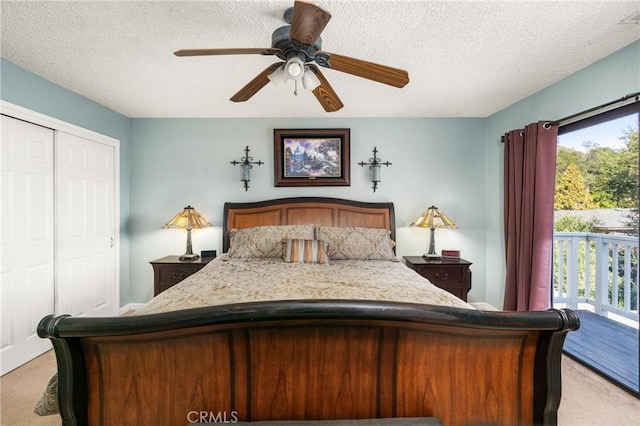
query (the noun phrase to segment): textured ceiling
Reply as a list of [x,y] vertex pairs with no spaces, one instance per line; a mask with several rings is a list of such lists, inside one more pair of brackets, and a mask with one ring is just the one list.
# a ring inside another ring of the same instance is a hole
[[548,86],[640,38],[639,24],[620,22],[639,13],[639,1],[365,1],[319,0],[313,2],[333,15],[322,34],[323,50],[408,70],[410,83],[401,90],[330,69],[320,68],[345,105],[340,111],[326,114],[310,92],[294,95],[292,86],[282,89],[269,84],[246,103],[232,103],[229,98],[275,60],[273,56],[245,55],[177,58],[172,52],[184,48],[271,47],[271,32],[285,24],[281,15],[294,1],[261,0],[257,1],[99,1],[95,2],[1,1],[1,56],[16,64],[129,117],[485,117]]

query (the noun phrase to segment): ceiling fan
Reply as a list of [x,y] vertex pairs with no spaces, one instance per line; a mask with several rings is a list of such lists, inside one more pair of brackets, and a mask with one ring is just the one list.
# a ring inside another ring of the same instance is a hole
[[400,88],[410,82],[407,71],[321,50],[322,41],[320,35],[331,17],[330,13],[313,4],[302,1],[295,1],[294,7],[287,9],[283,15],[286,25],[275,30],[272,35],[272,46],[268,48],[241,48],[185,49],[174,52],[175,56],[196,56],[249,54],[274,55],[285,62],[276,62],[265,69],[229,99],[234,102],[243,102],[248,100],[271,81],[280,87],[289,80],[294,80],[296,96],[299,82],[306,90],[311,90],[326,112],[334,112],[342,108],[343,104],[337,94],[316,65],[350,74]]

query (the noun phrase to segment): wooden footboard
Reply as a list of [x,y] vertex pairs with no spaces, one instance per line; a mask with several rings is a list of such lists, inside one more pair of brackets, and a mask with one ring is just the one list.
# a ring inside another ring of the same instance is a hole
[[334,300],[262,302],[210,307],[150,315],[110,318],[45,317],[38,326],[38,335],[52,339],[58,362],[60,411],[65,424],[95,424],[104,425],[185,424],[196,421],[354,419],[404,417],[438,417],[444,425],[492,424],[501,425],[556,424],[561,389],[560,376],[561,351],[566,333],[579,327],[578,317],[570,310],[524,313],[489,312],[403,303]]

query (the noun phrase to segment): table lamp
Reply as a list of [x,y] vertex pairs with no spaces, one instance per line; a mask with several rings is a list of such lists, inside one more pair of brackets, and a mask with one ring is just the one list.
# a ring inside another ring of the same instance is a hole
[[430,258],[438,258],[442,257],[436,253],[435,246],[435,228],[447,228],[456,229],[457,227],[453,221],[436,207],[435,206],[431,206],[419,217],[408,226],[415,227],[430,228],[430,239],[428,252],[423,255],[423,257]]
[[208,227],[212,226],[204,217],[191,206],[187,206],[180,212],[173,217],[168,223],[163,226],[163,228],[178,228],[187,230],[186,252],[178,258],[181,260],[194,260],[200,257],[198,254],[194,254],[192,250],[191,230]]

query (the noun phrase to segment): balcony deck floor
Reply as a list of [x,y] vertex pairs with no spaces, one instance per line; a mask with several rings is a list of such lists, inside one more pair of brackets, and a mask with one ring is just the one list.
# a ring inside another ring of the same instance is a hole
[[568,333],[564,346],[564,350],[566,354],[637,396],[640,395],[639,381],[640,377],[639,358],[639,330],[586,310],[576,310],[581,322],[579,330]]

